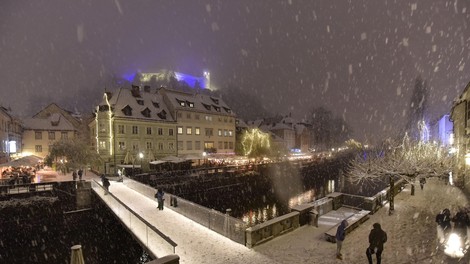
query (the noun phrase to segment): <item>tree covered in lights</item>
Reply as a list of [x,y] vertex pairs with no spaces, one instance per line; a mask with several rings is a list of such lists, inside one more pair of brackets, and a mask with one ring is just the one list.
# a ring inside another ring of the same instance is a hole
[[438,144],[422,141],[415,141],[406,135],[399,142],[394,142],[390,140],[383,144],[383,146],[377,150],[363,151],[352,161],[349,167],[349,180],[358,183],[364,181],[370,181],[382,179],[392,176],[396,178],[400,178],[410,183],[414,183],[417,178],[424,177],[440,177],[447,176],[451,170],[455,160],[452,154],[449,154],[450,148]]
[[49,149],[49,153],[44,160],[45,164],[49,166],[56,165],[57,169],[65,172],[71,169],[83,168],[88,165],[97,166],[101,165],[101,161],[100,157],[97,152],[91,149],[83,140],[77,139],[63,139],[53,143]]
[[260,129],[254,128],[255,129],[250,129],[243,131],[241,138],[239,147],[243,155],[252,158],[257,158],[261,157],[272,156],[273,147],[272,145],[271,138],[270,134],[261,131]]

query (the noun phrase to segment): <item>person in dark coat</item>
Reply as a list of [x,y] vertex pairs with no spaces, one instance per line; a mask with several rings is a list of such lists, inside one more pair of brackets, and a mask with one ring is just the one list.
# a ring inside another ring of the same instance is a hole
[[444,243],[445,237],[451,230],[451,217],[450,210],[446,208],[446,209],[443,210],[437,215],[435,220],[437,224],[437,236],[440,242],[440,243]]
[[338,259],[342,259],[341,248],[342,250],[342,245],[346,235],[346,227],[348,226],[348,222],[345,220],[343,220],[338,227],[337,230],[335,238],[336,238],[337,250],[336,255]]
[[376,253],[377,263],[377,264],[381,264],[381,255],[383,251],[383,246],[384,244],[387,240],[387,236],[386,232],[381,229],[381,225],[379,223],[375,223],[373,224],[373,228],[371,231],[369,235],[369,244],[370,244],[366,251],[366,253],[369,264],[372,264],[372,254]]
[[421,191],[422,189],[423,191],[424,185],[426,183],[426,179],[427,178],[424,177],[420,178],[419,182],[420,182]]
[[162,189],[158,189],[157,194],[156,192],[156,196],[158,203],[158,208],[159,210],[163,210],[164,202],[165,198],[164,200],[164,193]]
[[107,195],[109,192],[110,183],[108,179],[105,177],[104,176],[103,183],[104,188],[105,186],[106,191],[105,195]]
[[80,168],[78,171],[78,174],[77,172],[80,182],[82,180],[83,172],[84,171]]
[[75,170],[74,169],[72,173],[73,181],[76,181],[77,177],[77,174]]
[[462,238],[467,238],[467,228],[470,224],[470,219],[467,213],[464,208],[460,208],[458,212],[456,214],[452,219],[454,223],[454,231],[459,234]]

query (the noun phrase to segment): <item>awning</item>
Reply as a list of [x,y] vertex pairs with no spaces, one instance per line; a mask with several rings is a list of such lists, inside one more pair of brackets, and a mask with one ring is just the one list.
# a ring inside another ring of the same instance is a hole
[[162,163],[166,163],[169,161],[156,160],[154,161],[150,161],[149,163],[153,165],[164,164]]
[[43,161],[43,159],[37,156],[31,155],[30,156],[26,156],[6,163],[0,164],[0,167],[15,167],[28,166],[32,167]]

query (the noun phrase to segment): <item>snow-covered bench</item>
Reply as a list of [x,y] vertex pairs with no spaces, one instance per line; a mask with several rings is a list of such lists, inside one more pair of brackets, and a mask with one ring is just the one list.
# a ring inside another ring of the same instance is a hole
[[[357,227],[364,222],[369,219],[369,215],[370,211],[366,210],[362,210],[342,220],[347,220],[348,224],[346,228],[346,234],[350,233],[353,230]],[[341,222],[331,228],[326,232],[325,233],[325,237],[327,241],[334,243],[336,243],[336,237],[335,239],[337,229]]]

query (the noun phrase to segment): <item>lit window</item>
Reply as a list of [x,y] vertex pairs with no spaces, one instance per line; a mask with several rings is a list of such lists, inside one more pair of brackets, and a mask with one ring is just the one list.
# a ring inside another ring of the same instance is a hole
[[195,135],[200,135],[200,129],[201,128],[197,127],[195,129]]
[[229,132],[229,136],[233,136],[233,131],[231,130],[229,130],[228,134]]
[[183,127],[177,127],[177,134],[179,134],[179,135],[183,134]]
[[186,129],[186,133],[187,135],[191,135],[192,133],[192,127],[187,127]]
[[99,148],[102,149],[106,149],[106,141],[99,141]]
[[121,150],[125,150],[126,149],[125,142],[118,142],[119,149]]
[[218,136],[222,136],[222,130],[220,129],[218,129]]

